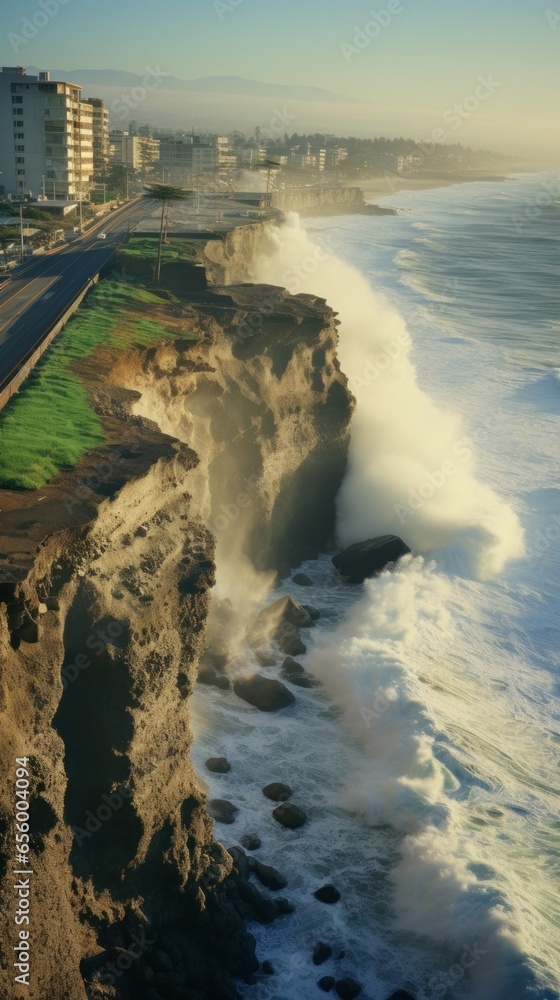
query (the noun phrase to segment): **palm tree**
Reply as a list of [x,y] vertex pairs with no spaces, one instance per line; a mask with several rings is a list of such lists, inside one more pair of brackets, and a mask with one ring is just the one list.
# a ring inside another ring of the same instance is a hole
[[155,274],[155,283],[159,284],[160,278],[162,251],[166,210],[171,202],[185,200],[192,192],[171,185],[161,184],[152,184],[145,187],[145,197],[162,202],[162,209],[159,244],[157,262]]

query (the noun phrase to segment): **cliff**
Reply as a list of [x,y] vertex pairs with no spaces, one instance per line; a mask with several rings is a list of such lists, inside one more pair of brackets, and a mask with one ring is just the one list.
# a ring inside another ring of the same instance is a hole
[[[334,315],[321,299],[246,284],[203,291],[191,304],[169,304],[186,335],[144,350],[121,353],[103,347],[75,365],[107,432],[106,446],[87,453],[74,470],[60,473],[39,493],[0,492],[2,543],[0,555],[1,757],[4,776],[0,794],[2,953],[2,996],[25,995],[34,1000],[123,998],[127,1000],[217,1000],[236,997],[235,979],[256,973],[259,965],[247,920],[270,920],[290,910],[288,902],[262,902],[254,885],[244,882],[225,848],[215,841],[204,792],[190,761],[189,703],[201,657],[209,643],[208,621],[216,570],[223,581],[243,567],[251,580],[274,577],[328,546],[333,531],[335,497],[344,472],[352,401],[336,358],[337,331]],[[13,948],[18,940],[15,845],[15,758],[29,758],[31,894],[30,987],[14,990]],[[237,236],[238,264],[213,263],[227,280],[257,248],[261,235],[250,226]],[[244,603],[251,590],[234,579],[231,603]]]
[[296,212],[301,215],[348,214],[356,213],[370,215],[397,215],[397,210],[367,204],[362,190],[358,187],[312,187],[307,187],[273,191],[271,197],[271,207],[280,210],[285,213]]

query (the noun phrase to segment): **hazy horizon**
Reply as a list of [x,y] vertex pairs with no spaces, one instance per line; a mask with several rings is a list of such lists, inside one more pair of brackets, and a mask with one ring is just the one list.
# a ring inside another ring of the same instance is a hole
[[[130,117],[193,127],[250,129],[265,122],[278,106],[277,99],[247,96],[192,94],[166,89],[166,76],[189,80],[200,77],[236,75],[269,84],[320,88],[364,103],[344,103],[291,100],[284,108],[294,126],[286,131],[331,131],[339,134],[409,136],[422,140],[443,131],[445,141],[492,149],[536,159],[560,160],[560,138],[556,124],[556,89],[560,20],[557,9],[537,8],[524,0],[496,2],[490,10],[478,0],[464,10],[451,9],[441,0],[429,0],[418,7],[410,0],[390,0],[374,6],[351,0],[341,9],[311,1],[304,9],[289,0],[279,6],[254,0],[200,0],[195,8],[187,11],[175,0],[157,6],[138,0],[133,13],[102,0],[92,8],[80,0],[25,0],[6,16],[0,52],[2,65],[124,70],[142,76],[153,71],[161,77]],[[127,87],[96,88],[111,104],[127,92]]]

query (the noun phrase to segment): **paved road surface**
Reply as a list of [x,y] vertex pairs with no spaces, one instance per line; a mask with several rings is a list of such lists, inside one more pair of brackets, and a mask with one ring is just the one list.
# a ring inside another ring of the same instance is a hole
[[[91,278],[107,265],[129,229],[134,227],[139,220],[157,210],[156,204],[143,199],[109,215],[90,233],[55,253],[38,257],[17,271],[12,279],[0,291],[0,388],[7,382],[29,352],[40,342],[47,331]],[[107,235],[105,240],[98,238],[101,231]]]

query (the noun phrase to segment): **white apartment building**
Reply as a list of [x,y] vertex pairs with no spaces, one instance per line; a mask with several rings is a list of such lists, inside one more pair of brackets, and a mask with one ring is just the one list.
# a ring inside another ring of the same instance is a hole
[[109,135],[110,143],[110,156],[111,162],[125,165],[134,170],[151,171],[159,159],[160,153],[160,141],[147,136],[131,135],[126,131],[111,131]]
[[80,86],[65,82],[51,81],[48,72],[40,73],[38,77],[27,75],[24,67],[5,67],[0,70],[0,180],[8,196],[19,198],[44,194],[47,198],[72,199],[83,197],[87,194],[93,177],[93,107],[82,101]]

